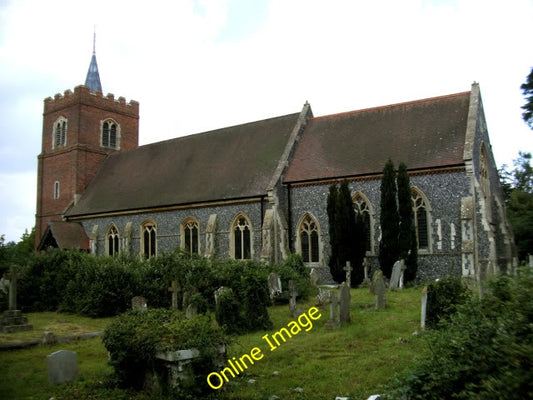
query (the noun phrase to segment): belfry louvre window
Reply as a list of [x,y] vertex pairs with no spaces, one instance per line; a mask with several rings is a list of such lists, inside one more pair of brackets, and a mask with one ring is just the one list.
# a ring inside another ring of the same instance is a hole
[[54,148],[65,146],[66,146],[67,121],[67,120],[62,118],[55,123],[54,134]]
[[107,147],[116,149],[118,146],[118,129],[117,124],[110,120],[108,121],[104,121],[102,125],[102,138],[101,143],[103,147]]
[[303,220],[300,227],[300,235],[301,251],[303,262],[307,263],[312,262],[319,262],[319,239],[317,223],[310,215],[306,215]]
[[114,225],[109,228],[107,235],[108,253],[108,255],[112,256],[118,254],[120,250],[119,245],[119,235],[118,230]]
[[251,259],[251,233],[250,224],[246,217],[240,215],[234,223],[233,234],[234,232],[234,258],[240,260],[247,259]]
[[142,247],[143,255],[145,259],[149,259],[156,256],[156,237],[157,233],[155,224],[151,222],[148,222],[143,225],[142,230]]
[[60,195],[60,183],[59,181],[55,181],[54,184],[54,188],[53,197],[55,200],[59,199]]
[[191,220],[186,220],[183,227],[184,243],[184,249],[191,254],[199,254],[199,229],[198,222]]
[[417,240],[419,249],[429,249],[429,236],[427,211],[427,205],[424,200],[423,196],[417,190],[413,188],[412,191],[412,196],[414,216]]

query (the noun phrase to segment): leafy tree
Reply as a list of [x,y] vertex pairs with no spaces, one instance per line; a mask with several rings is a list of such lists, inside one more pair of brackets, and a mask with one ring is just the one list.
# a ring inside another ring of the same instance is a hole
[[521,88],[526,99],[526,104],[522,107],[523,111],[524,109],[523,116],[524,121],[528,124],[531,129],[533,129],[533,68],[532,68],[529,75],[526,79],[526,82],[521,85]]
[[398,242],[399,234],[399,215],[397,201],[396,174],[394,168],[393,162],[389,159],[386,164],[383,171],[383,176],[381,184],[381,204],[380,223],[382,235],[379,247],[379,262],[384,275],[390,277],[394,262],[398,260],[399,255],[399,246]]
[[532,157],[531,153],[519,152],[519,158],[513,161],[514,169],[509,172],[504,164],[500,170],[500,177],[506,198],[507,214],[513,230],[518,253],[520,259],[526,259],[528,254],[533,254],[533,169],[530,164]]
[[399,250],[399,258],[406,260],[405,282],[413,281],[416,277],[417,265],[417,247],[415,227],[413,221],[413,208],[411,196],[411,188],[409,176],[407,172],[407,166],[402,162],[399,166],[397,178],[399,225],[399,236],[398,240]]

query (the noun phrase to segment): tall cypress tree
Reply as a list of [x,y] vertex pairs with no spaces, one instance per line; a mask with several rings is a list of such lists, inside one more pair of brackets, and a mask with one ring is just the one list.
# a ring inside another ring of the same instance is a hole
[[411,196],[411,190],[410,179],[407,170],[407,166],[402,162],[399,166],[397,178],[398,201],[399,223],[399,237],[398,241],[399,247],[399,258],[405,259],[406,265],[406,270],[404,275],[406,283],[415,279],[417,268],[417,248],[415,227],[414,225],[413,206]]
[[361,233],[359,231],[348,182],[344,180],[337,189],[336,185],[331,186],[327,204],[327,209],[330,228],[329,229],[330,235],[331,255],[329,264],[331,273],[335,281],[340,282],[345,281],[345,274],[344,267],[349,260],[355,271],[352,275],[350,285],[356,285],[362,281],[363,273],[361,266],[365,251],[364,246],[364,228]]
[[399,246],[398,242],[399,234],[399,217],[397,201],[396,175],[393,163],[390,158],[384,167],[381,185],[381,210],[380,217],[381,235],[382,235],[379,247],[379,262],[384,275],[390,278],[394,262],[398,260],[399,254]]

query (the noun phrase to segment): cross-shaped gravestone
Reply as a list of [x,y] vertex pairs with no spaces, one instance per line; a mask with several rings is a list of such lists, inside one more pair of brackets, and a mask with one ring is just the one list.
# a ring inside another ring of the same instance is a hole
[[15,268],[12,265],[10,268],[10,272],[4,274],[4,278],[9,280],[9,310],[17,310],[17,305],[16,301],[17,293],[17,280],[23,277],[21,274],[16,272]]
[[289,280],[288,286],[289,302],[289,311],[291,315],[295,317],[301,315],[302,311],[297,308],[296,302],[296,298],[298,294],[298,293],[295,287],[293,280]]
[[332,291],[330,295],[330,305],[329,303],[330,309],[330,313],[329,320],[325,323],[325,328],[329,330],[336,329],[340,327],[340,317],[338,312],[336,312],[337,307],[339,304],[339,300],[337,297],[336,293]]
[[172,307],[173,309],[177,309],[178,307],[178,293],[180,289],[180,288],[179,284],[177,280],[173,280],[170,287],[168,289],[169,292],[172,292]]
[[351,272],[353,269],[351,266],[351,262],[347,260],[346,265],[343,269],[346,273],[346,281],[345,281],[349,288],[351,285]]

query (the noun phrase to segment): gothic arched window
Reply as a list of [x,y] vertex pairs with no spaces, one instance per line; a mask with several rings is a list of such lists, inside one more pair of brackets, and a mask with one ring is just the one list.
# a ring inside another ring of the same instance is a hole
[[182,223],[182,248],[186,251],[191,254],[199,254],[199,225],[197,221],[191,218],[189,218]]
[[251,259],[251,226],[249,221],[247,217],[241,214],[234,221],[232,230],[233,234],[234,258],[239,260],[246,259]]
[[358,192],[353,196],[354,210],[358,217],[362,219],[365,231],[365,251],[372,251],[371,219],[371,215],[370,204],[368,200],[364,195]]
[[119,234],[118,230],[115,225],[111,225],[109,229],[108,230],[106,239],[107,241],[107,245],[108,255],[112,256],[119,253],[120,249],[119,240]]
[[428,209],[428,205],[423,195],[416,188],[412,188],[411,192],[412,196],[414,219],[417,239],[418,249],[429,250],[429,226]]
[[318,263],[320,259],[319,238],[318,225],[315,219],[310,215],[306,214],[303,219],[300,225],[299,231],[300,241],[300,249],[303,260],[306,263]]
[[61,117],[55,122],[54,127],[54,138],[53,143],[54,143],[53,147],[56,148],[64,146],[66,146],[67,123],[67,121],[65,118]]
[[145,259],[149,259],[156,256],[157,235],[157,231],[155,223],[151,222],[147,222],[142,225],[141,244],[142,254]]
[[107,120],[102,123],[101,145],[104,147],[107,147],[115,149],[119,149],[119,127],[117,123],[112,120]]

